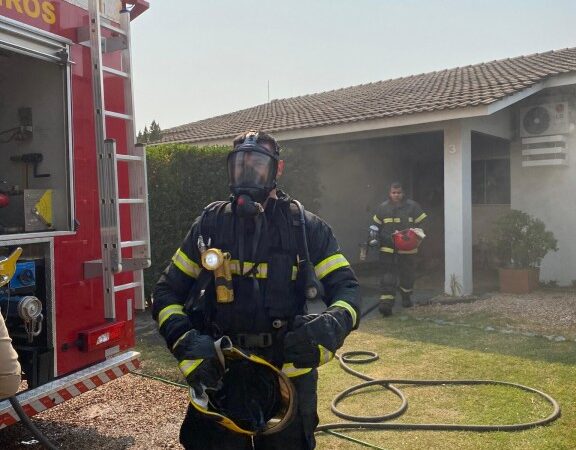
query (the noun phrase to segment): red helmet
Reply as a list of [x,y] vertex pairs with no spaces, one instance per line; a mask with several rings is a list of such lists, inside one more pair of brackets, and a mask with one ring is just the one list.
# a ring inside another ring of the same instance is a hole
[[400,251],[411,251],[417,249],[423,239],[425,235],[421,229],[417,228],[411,228],[398,231],[392,234],[395,250]]
[[8,206],[10,202],[10,198],[6,194],[2,193],[0,193],[0,208],[2,208]]

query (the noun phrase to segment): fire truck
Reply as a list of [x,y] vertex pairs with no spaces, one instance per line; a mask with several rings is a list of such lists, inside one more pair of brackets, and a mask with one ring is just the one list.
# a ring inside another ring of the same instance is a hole
[[[23,384],[16,398],[30,417],[138,368],[139,354],[133,350],[135,343],[134,319],[136,310],[144,308],[143,269],[150,266],[150,254],[145,151],[135,140],[130,43],[130,22],[148,9],[148,1],[138,0],[0,0],[0,263],[14,260],[15,268],[9,283],[0,288],[0,307],[22,367]],[[19,418],[8,401],[0,401],[0,429],[17,422]]]

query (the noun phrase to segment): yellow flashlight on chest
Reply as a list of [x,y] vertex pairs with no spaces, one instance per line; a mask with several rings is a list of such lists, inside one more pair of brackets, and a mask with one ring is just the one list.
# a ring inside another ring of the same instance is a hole
[[231,255],[227,252],[223,252],[219,249],[215,248],[211,248],[202,253],[201,258],[202,266],[206,269],[212,271],[214,274],[216,293],[216,298],[218,303],[229,303],[234,300],[234,296],[231,271],[230,266],[230,261]]

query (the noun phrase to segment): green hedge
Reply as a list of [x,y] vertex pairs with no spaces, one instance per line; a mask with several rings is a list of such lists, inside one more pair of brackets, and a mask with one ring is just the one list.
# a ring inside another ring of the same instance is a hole
[[[145,273],[146,293],[148,297],[155,283],[182,241],[194,219],[199,216],[206,205],[217,200],[226,200],[229,196],[226,162],[226,157],[231,147],[223,146],[203,147],[201,148],[186,144],[166,144],[147,147],[147,159],[152,265]],[[309,211],[317,211],[320,187],[315,176],[316,168],[305,156],[298,152],[287,150],[281,154],[287,165],[285,173],[280,179],[279,186],[303,203]]]

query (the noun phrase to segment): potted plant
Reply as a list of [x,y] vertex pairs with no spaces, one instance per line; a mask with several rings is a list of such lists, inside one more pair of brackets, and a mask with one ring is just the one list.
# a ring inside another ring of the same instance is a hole
[[547,231],[544,222],[518,210],[512,210],[495,222],[493,242],[496,254],[503,266],[499,270],[500,292],[521,294],[530,292],[539,286],[539,269],[541,261],[548,252],[558,250],[557,241],[551,231]]

